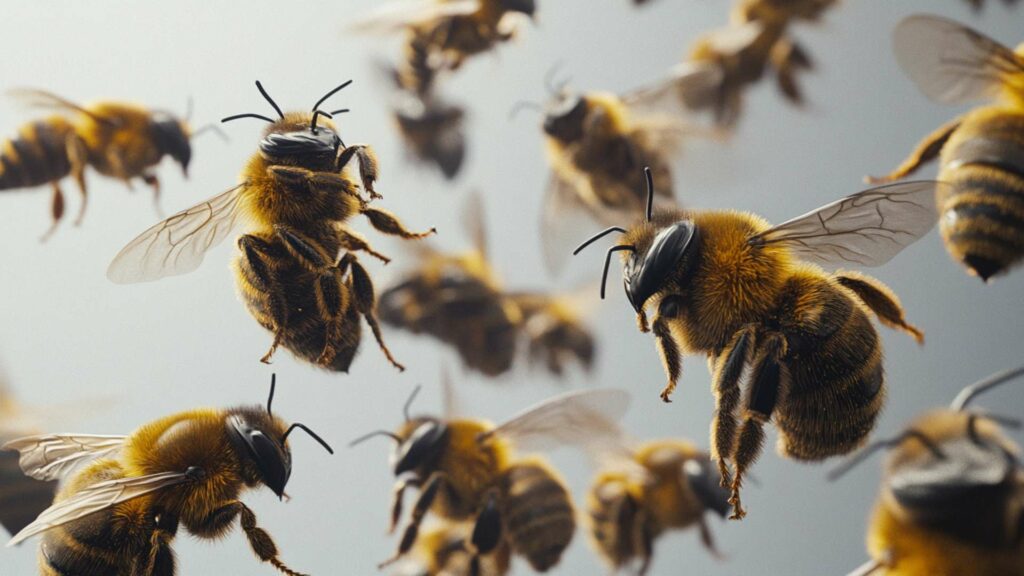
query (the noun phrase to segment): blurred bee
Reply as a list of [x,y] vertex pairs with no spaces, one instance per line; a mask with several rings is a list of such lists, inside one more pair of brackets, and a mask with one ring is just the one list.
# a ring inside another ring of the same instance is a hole
[[[291,453],[286,439],[296,429],[304,430],[332,454],[331,448],[301,422],[289,426],[271,412],[275,384],[273,378],[267,406],[242,406],[226,409],[203,408],[175,414],[145,425],[128,436],[61,434],[26,437],[9,442],[3,447],[21,452],[20,463],[25,473],[37,479],[50,480],[68,476],[53,505],[7,543],[10,547],[38,534],[43,534],[38,556],[41,576],[68,574],[145,574],[174,576],[175,562],[171,544],[180,525],[197,538],[216,539],[226,535],[237,517],[256,555],[287,575],[299,575],[280,561],[275,543],[267,533],[256,525],[255,514],[238,498],[243,490],[266,486],[282,498],[291,473]],[[91,460],[83,469],[70,475],[72,469]]]
[[1017,576],[1024,574],[1024,467],[1019,460],[1020,448],[1002,433],[999,424],[1020,428],[1020,420],[967,409],[968,403],[980,393],[1024,374],[1022,367],[994,375],[963,390],[948,409],[933,410],[916,419],[907,429],[894,438],[874,442],[833,472],[830,478],[837,479],[880,448],[891,449],[884,470],[880,495],[871,518],[867,538],[868,549],[872,559],[850,575],[901,576],[934,575]]
[[404,491],[411,486],[419,489],[419,495],[395,556],[383,563],[382,567],[403,558],[419,541],[419,526],[428,511],[445,521],[474,523],[467,547],[470,552],[470,575],[480,575],[481,559],[493,555],[506,542],[513,554],[525,558],[535,571],[544,572],[556,565],[572,539],[576,524],[572,501],[563,479],[539,456],[525,456],[514,453],[565,444],[588,446],[617,434],[616,421],[628,408],[629,394],[618,390],[594,390],[564,394],[536,405],[498,427],[484,420],[428,417],[410,418],[408,410],[416,391],[405,405],[405,421],[396,432],[377,431],[354,441],[353,445],[376,436],[387,436],[396,442],[390,461],[396,478],[391,520],[393,531],[402,515]]
[[[775,227],[753,214],[731,211],[654,210],[650,199],[645,217],[628,229],[612,227],[592,237],[576,249],[576,254],[608,233],[622,233],[622,241],[609,249],[605,258],[601,297],[613,254],[623,252],[623,279],[627,298],[636,312],[640,331],[652,331],[669,380],[660,397],[667,403],[681,374],[681,353],[706,353],[712,369],[716,411],[712,426],[711,449],[725,483],[731,485],[734,520],[746,515],[740,500],[741,477],[762,451],[765,423],[773,419],[779,430],[779,451],[783,456],[812,462],[857,449],[872,429],[884,399],[882,348],[869,315],[872,311],[883,325],[907,332],[922,343],[924,334],[906,322],[898,297],[878,280],[854,271],[827,272],[814,264],[848,263],[866,266],[883,264],[934,226],[936,182],[910,182],[867,190],[842,199]],[[651,172],[646,169],[648,198],[654,197]],[[651,304],[658,310],[650,325],[645,310]],[[729,472],[725,460],[732,460],[733,473]]]
[[[983,6],[986,0],[966,0],[971,6],[975,11],[979,11]],[[1003,0],[1003,4],[1008,7],[1017,5],[1018,0]]]
[[713,511],[723,518],[729,510],[729,492],[721,486],[721,476],[707,455],[685,440],[666,439],[646,442],[632,448],[623,443],[618,445],[618,450],[605,451],[606,464],[599,470],[586,497],[593,543],[604,560],[617,572],[639,560],[640,564],[636,571],[640,576],[647,573],[651,562],[654,541],[667,530],[699,527],[702,544],[715,555],[719,556],[704,516],[705,511]]
[[1005,272],[1024,258],[1024,147],[1020,135],[1024,130],[1024,44],[1016,52],[975,31],[955,22],[935,16],[915,15],[903,20],[894,31],[894,50],[898,63],[927,97],[943,103],[959,103],[982,99],[998,99],[999,103],[974,109],[944,125],[925,138],[904,162],[888,176],[868,179],[873,182],[885,182],[905,177],[936,157],[940,159],[939,180],[949,183],[940,197],[940,230],[950,255],[984,281]]
[[[148,229],[122,249],[108,269],[108,278],[117,283],[144,282],[197,269],[207,250],[227,237],[240,220],[245,220],[249,231],[238,239],[239,254],[234,264],[239,291],[246,306],[259,323],[274,334],[274,341],[262,361],[268,363],[280,344],[298,357],[332,371],[347,371],[360,343],[360,316],[367,321],[381,350],[392,364],[403,370],[384,344],[376,318],[374,289],[369,275],[353,253],[361,250],[387,263],[388,259],[371,248],[365,239],[344,225],[347,220],[361,213],[378,231],[408,239],[424,237],[435,232],[411,233],[389,212],[370,206],[370,200],[381,197],[373,188],[378,172],[377,159],[368,145],[345,146],[331,120],[332,114],[319,109],[321,103],[351,82],[331,90],[313,106],[312,112],[283,113],[257,81],[257,87],[278,114],[277,120],[256,114],[240,114],[223,119],[256,118],[269,122],[257,151],[246,164],[239,185],[207,201],[183,211]],[[357,176],[369,198],[364,198],[354,180]],[[352,159],[358,164],[358,173],[352,174]]]
[[381,318],[385,323],[417,333],[428,334],[455,348],[466,367],[491,377],[503,374],[511,369],[518,355],[520,339],[527,339],[527,358],[531,366],[543,366],[559,377],[573,360],[589,370],[594,356],[594,340],[572,296],[528,292],[510,293],[505,290],[487,260],[486,234],[483,224],[482,204],[478,195],[471,195],[463,219],[474,242],[474,250],[462,254],[452,255],[425,248],[421,250],[421,261],[416,270],[382,293],[379,307]]
[[0,150],[0,190],[18,189],[50,184],[52,191],[51,210],[52,224],[41,240],[47,240],[56,229],[64,213],[65,203],[59,181],[70,174],[81,192],[82,202],[74,224],[79,226],[85,214],[87,195],[85,168],[91,167],[101,174],[121,180],[131,189],[131,181],[138,178],[153,188],[155,206],[159,212],[160,183],[152,169],[167,155],[179,163],[186,177],[192,153],[190,140],[209,127],[192,132],[187,119],[180,119],[167,112],[149,110],[138,105],[103,100],[83,107],[44,90],[20,89],[12,92],[34,106],[55,109],[63,113],[22,126],[17,137],[7,140]]
[[[12,534],[17,533],[31,523],[52,502],[57,486],[56,482],[41,482],[25,476],[18,465],[18,457],[14,453],[0,451],[0,525]],[[26,419],[25,411],[16,400],[5,378],[0,373],[0,445],[13,439],[32,432],[33,424]]]
[[[393,576],[466,576],[470,574],[471,554],[468,543],[471,538],[471,523],[433,522],[417,537],[417,542],[402,561],[396,562]],[[480,559],[478,568],[480,576],[503,576],[509,572],[511,558],[508,542],[504,541],[499,544],[497,549],[487,557]]]

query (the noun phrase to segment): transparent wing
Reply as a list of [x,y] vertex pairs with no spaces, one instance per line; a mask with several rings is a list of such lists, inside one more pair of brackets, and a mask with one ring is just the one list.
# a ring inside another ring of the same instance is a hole
[[717,98],[723,79],[723,73],[720,67],[708,63],[684,62],[671,70],[669,76],[654,84],[623,95],[621,100],[632,112],[642,115],[676,114],[683,115],[704,108]]
[[166,472],[146,476],[115,479],[102,482],[86,487],[70,498],[50,506],[32,523],[16,534],[8,543],[8,547],[14,546],[35,535],[116,505],[169,487],[190,481],[190,477],[184,472]]
[[358,19],[349,26],[349,30],[360,33],[383,34],[398,32],[405,28],[427,24],[439,19],[471,14],[480,8],[479,0],[411,0],[403,2],[394,2],[386,4],[367,16]]
[[[582,177],[564,176],[553,172],[549,180],[541,213],[540,232],[543,260],[546,268],[552,276],[557,276],[564,268],[575,246],[599,225],[620,225],[632,221],[633,215],[612,209],[598,207],[599,202],[590,191],[590,184]],[[574,177],[575,181],[567,180]]]
[[20,454],[19,463],[23,472],[33,478],[44,481],[60,479],[76,466],[86,461],[111,455],[119,451],[128,436],[67,434],[48,434],[20,438],[7,442],[1,448],[5,450],[17,450]]
[[155,225],[141,234],[122,249],[109,266],[107,275],[110,280],[119,284],[153,281],[166,277],[191,272],[199,267],[207,250],[224,240],[235,226],[240,216],[240,201],[247,184],[243,183],[206,201],[178,213]]
[[904,19],[894,30],[893,47],[897,62],[925,95],[934,100],[945,103],[961,103],[997,97],[1006,84],[1016,77],[1015,85],[1024,87],[1024,60],[1008,48],[980,33],[951,20],[932,15],[916,15]]
[[8,91],[8,95],[29,107],[80,113],[85,115],[100,123],[115,127],[119,125],[118,120],[99,115],[77,104],[45,90],[29,88],[16,88]]
[[912,181],[872,188],[849,196],[779,225],[751,238],[751,244],[757,245],[782,243],[800,259],[828,265],[849,263],[865,266],[878,266],[887,262],[905,247],[927,233],[937,221],[936,190],[941,183],[933,181]]
[[485,440],[492,435],[507,439],[514,443],[518,448],[529,451],[550,449],[564,445],[572,445],[594,450],[604,444],[620,442],[623,434],[617,423],[628,409],[631,396],[623,390],[609,389],[573,391],[560,395],[531,407],[482,436],[480,440]]

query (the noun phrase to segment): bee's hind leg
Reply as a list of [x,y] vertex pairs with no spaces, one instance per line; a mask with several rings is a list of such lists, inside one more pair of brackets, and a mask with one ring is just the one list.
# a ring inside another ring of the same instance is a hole
[[65,203],[62,190],[58,182],[54,181],[52,185],[51,210],[51,225],[47,230],[40,238],[40,242],[45,242],[50,239],[55,232],[64,213],[65,207]]
[[472,552],[470,562],[470,576],[479,576],[481,570],[480,557],[493,551],[501,544],[503,536],[501,515],[497,502],[498,496],[493,489],[485,496],[485,503],[476,518],[471,537]]
[[890,328],[900,330],[909,334],[920,344],[924,344],[924,334],[921,330],[907,322],[905,318],[905,313],[898,298],[892,290],[877,279],[858,272],[848,271],[839,271],[833,276],[839,283],[854,292],[857,296],[868,308],[874,312],[881,323]]
[[380,348],[390,363],[400,371],[404,371],[405,367],[395,360],[383,339],[376,314],[376,308],[374,288],[369,275],[352,253],[348,251],[339,261],[338,267],[342,273],[350,269],[356,309],[366,320]]
[[268,352],[261,358],[261,362],[269,364],[273,355],[283,339],[284,329],[287,324],[287,307],[284,293],[268,261],[267,256],[270,246],[261,238],[251,235],[242,235],[237,242],[250,272],[249,279],[255,286],[259,290],[267,296],[273,325],[274,339]]
[[957,118],[939,128],[924,138],[905,161],[888,175],[879,177],[869,176],[864,178],[866,182],[872,184],[880,184],[895,181],[907,176],[918,170],[921,166],[937,157],[945,144],[962,122],[962,118]]

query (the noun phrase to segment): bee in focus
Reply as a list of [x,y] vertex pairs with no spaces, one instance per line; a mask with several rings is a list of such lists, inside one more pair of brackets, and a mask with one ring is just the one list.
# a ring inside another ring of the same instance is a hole
[[331,118],[347,110],[325,112],[318,107],[350,82],[338,86],[318,101],[310,112],[283,113],[257,81],[257,87],[280,117],[276,120],[257,114],[240,114],[223,119],[255,118],[268,122],[258,149],[243,170],[240,183],[226,192],[175,215],[145,231],[122,250],[110,265],[107,276],[116,283],[144,282],[197,269],[206,251],[227,237],[235,226],[244,222],[247,230],[237,241],[239,252],[234,264],[240,296],[256,320],[274,335],[273,343],[261,361],[268,363],[279,344],[305,360],[332,371],[347,371],[361,341],[360,317],[367,321],[381,350],[393,365],[403,370],[384,344],[376,318],[374,289],[369,275],[354,253],[360,250],[387,263],[389,259],[372,249],[365,239],[344,224],[355,215],[364,215],[379,232],[408,239],[421,238],[435,232],[415,233],[407,230],[393,215],[369,204],[379,196],[373,187],[379,171],[376,156],[366,144],[344,145]]
[[[472,537],[472,523],[430,522],[418,537],[416,543],[403,560],[395,563],[395,569],[391,572],[392,576],[469,576],[471,568],[471,552],[468,544]],[[511,558],[508,542],[503,540],[496,550],[487,557],[479,559],[478,576],[502,576],[510,572]]]
[[728,511],[729,492],[720,485],[721,479],[717,468],[707,455],[689,441],[678,439],[652,440],[632,447],[625,442],[609,445],[601,456],[605,463],[598,472],[587,496],[592,541],[599,553],[616,573],[639,561],[635,574],[647,574],[652,559],[654,542],[666,531],[686,529],[696,525],[699,529],[702,544],[717,557],[718,553],[704,515],[709,510],[724,518]]
[[1000,424],[1020,428],[1021,422],[1016,419],[967,408],[968,403],[979,394],[1023,374],[1023,367],[996,374],[964,389],[947,409],[933,410],[921,416],[896,437],[872,443],[830,474],[834,481],[880,448],[890,449],[884,469],[880,494],[870,520],[866,544],[872,559],[850,574],[864,576],[972,575],[977,576],[1024,576],[1024,468],[1020,460],[1020,448],[1001,431]]
[[[731,211],[654,210],[649,199],[646,216],[627,229],[614,226],[592,237],[576,249],[576,254],[606,234],[621,233],[621,240],[606,253],[601,295],[613,255],[622,252],[624,288],[642,332],[652,332],[669,380],[660,397],[667,403],[681,374],[683,353],[707,354],[712,370],[716,408],[711,437],[712,458],[718,462],[723,483],[731,487],[734,520],[746,515],[739,498],[743,475],[761,453],[765,423],[773,420],[779,431],[779,451],[783,456],[811,462],[850,452],[862,444],[873,427],[884,400],[882,349],[870,313],[886,326],[904,331],[923,343],[923,334],[907,322],[896,294],[878,280],[854,271],[827,272],[815,264],[851,263],[862,266],[883,264],[934,226],[936,181],[900,183],[859,192],[776,226],[753,214]],[[648,197],[654,196],[651,172],[646,170]],[[649,324],[646,310],[650,305],[657,311]]]
[[31,89],[14,90],[16,96],[37,107],[55,109],[61,113],[24,125],[17,136],[6,141],[0,150],[0,190],[20,189],[49,184],[52,190],[51,210],[52,224],[41,240],[47,240],[55,231],[65,212],[65,199],[59,182],[69,174],[76,182],[82,198],[75,225],[80,225],[86,211],[87,191],[85,171],[88,166],[106,176],[121,180],[131,189],[133,180],[140,179],[153,189],[154,202],[159,212],[160,183],[153,169],[165,156],[169,156],[180,165],[186,177],[192,153],[190,140],[209,127],[192,132],[187,119],[178,118],[167,112],[150,110],[138,105],[111,101],[99,101],[86,106],[79,105],[46,91]]
[[474,249],[461,254],[449,254],[426,248],[420,250],[420,262],[417,268],[382,293],[379,308],[382,321],[395,327],[429,335],[455,348],[466,367],[488,376],[498,376],[511,370],[520,353],[520,342],[526,340],[526,358],[530,366],[542,366],[555,376],[561,376],[571,363],[578,363],[587,370],[592,364],[595,352],[594,338],[583,320],[581,307],[573,296],[538,292],[510,292],[505,289],[488,261],[482,204],[478,195],[471,195],[462,218],[474,243]]
[[420,492],[395,555],[381,565],[388,565],[406,556],[418,544],[420,524],[429,512],[445,522],[473,522],[473,529],[467,545],[470,555],[470,576],[481,574],[481,560],[500,552],[505,543],[513,555],[523,557],[535,571],[544,572],[556,565],[572,539],[576,524],[571,497],[564,481],[541,456],[524,454],[532,450],[563,444],[586,446],[605,439],[618,430],[615,422],[628,408],[629,394],[616,390],[594,390],[564,394],[539,404],[496,426],[484,420],[455,418],[410,417],[408,410],[416,391],[405,406],[405,421],[395,432],[377,431],[354,441],[353,445],[376,436],[389,436],[395,443],[390,462],[396,478],[390,525],[393,531],[402,516],[404,491],[413,486]]
[[[56,482],[41,482],[24,475],[18,463],[17,453],[0,451],[0,525],[10,533],[15,534],[27,526],[44,510],[51,504],[57,487]],[[33,432],[34,424],[24,408],[17,402],[5,378],[0,373],[0,445],[6,442]]]
[[952,104],[995,98],[997,103],[976,108],[942,126],[924,139],[904,162],[888,176],[867,179],[872,182],[887,182],[905,177],[937,157],[940,162],[938,179],[948,183],[939,198],[940,233],[951,256],[984,281],[1009,270],[1024,258],[1024,124],[1024,44],[1015,52],[978,32],[953,21],[935,16],[915,15],[903,20],[894,31],[894,50],[898,63],[926,96],[939,102]]
[[289,576],[299,575],[280,560],[273,539],[256,524],[255,513],[238,498],[244,490],[266,486],[282,499],[291,473],[292,456],[287,440],[292,431],[302,429],[332,454],[331,447],[300,422],[289,425],[271,412],[274,390],[273,378],[267,406],[242,406],[226,409],[201,408],[176,414],[146,424],[128,436],[61,434],[32,436],[8,442],[3,448],[20,451],[20,464],[25,474],[44,481],[67,477],[52,506],[11,539],[9,547],[41,533],[39,553],[40,575],[47,576],[66,574],[175,575],[175,561],[171,545],[180,525],[193,536],[211,540],[227,535],[237,517],[256,556]]

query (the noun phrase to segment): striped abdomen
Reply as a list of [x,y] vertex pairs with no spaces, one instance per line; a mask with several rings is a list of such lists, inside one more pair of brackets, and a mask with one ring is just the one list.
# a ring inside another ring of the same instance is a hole
[[639,553],[635,536],[635,524],[639,509],[637,504],[628,493],[625,482],[620,478],[612,477],[602,479],[595,483],[587,497],[592,540],[603,557],[616,569],[623,566]]
[[19,455],[15,452],[0,452],[0,523],[11,535],[15,534],[29,524],[52,503],[57,482],[41,482],[25,475],[19,465]]
[[[817,334],[802,332],[787,335],[791,347],[782,371],[783,383],[775,413],[775,421],[780,431],[780,448],[786,456],[803,460],[820,460],[830,456],[848,453],[863,443],[874,426],[884,399],[882,354],[877,333],[863,306],[854,302],[855,295],[841,288],[824,285],[815,287],[814,306],[820,306]],[[795,299],[810,301],[809,294],[795,294]]]
[[46,120],[34,122],[23,127],[17,137],[4,142],[0,151],[0,190],[30,187],[56,181],[69,174],[71,169],[67,148],[68,139],[75,137],[72,125],[62,118],[57,117]]
[[562,482],[545,466],[538,462],[516,464],[506,470],[502,477],[502,514],[505,530],[514,552],[525,557],[535,571],[544,572],[556,564],[571,541],[575,530],[575,518],[570,496]]
[[968,116],[943,148],[940,179],[951,184],[940,199],[940,229],[950,254],[984,280],[1006,271],[1024,257],[1024,114],[994,109],[983,109]]

